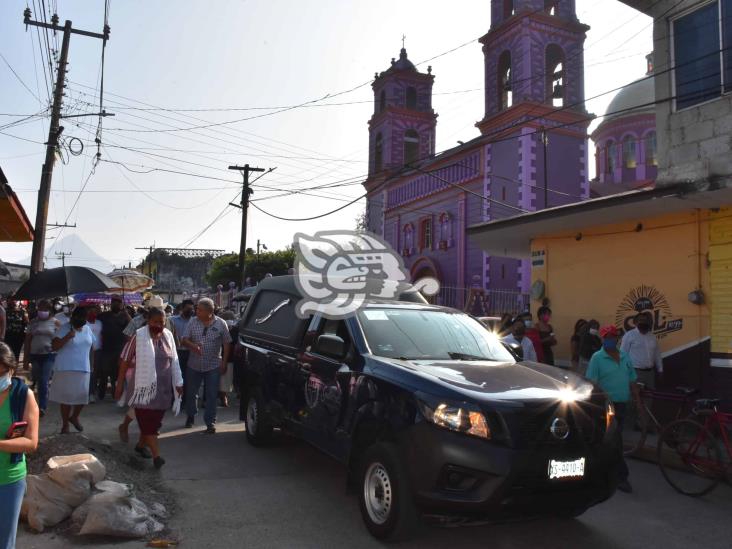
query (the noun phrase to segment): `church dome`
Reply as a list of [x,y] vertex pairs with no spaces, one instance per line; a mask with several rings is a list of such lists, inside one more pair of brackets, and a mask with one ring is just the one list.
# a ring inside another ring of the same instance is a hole
[[399,59],[392,62],[392,68],[399,70],[405,70],[416,71],[416,67],[407,57],[407,53],[405,48],[401,48]]
[[654,79],[646,76],[626,86],[617,93],[610,103],[604,116],[603,124],[608,121],[628,116],[640,114],[651,114],[655,113],[655,92]]

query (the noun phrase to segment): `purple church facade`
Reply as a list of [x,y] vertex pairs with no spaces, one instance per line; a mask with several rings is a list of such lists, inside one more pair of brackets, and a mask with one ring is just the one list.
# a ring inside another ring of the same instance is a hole
[[436,114],[433,110],[431,98],[434,79],[430,69],[422,74],[410,62],[404,49],[388,70],[376,75],[373,86],[375,100],[374,113],[369,122],[369,178],[363,183],[367,191],[367,225],[401,253],[413,279],[432,275],[440,280],[442,288],[435,300],[446,305],[463,308],[471,290],[484,290],[489,312],[517,312],[526,306],[530,280],[530,262],[486,254],[466,236],[466,227],[482,222],[581,200],[589,196],[587,169],[587,137],[588,115],[584,110],[583,45],[588,27],[577,22],[573,0],[492,0],[492,26],[483,39],[485,82],[485,114],[476,125],[481,135],[457,147],[435,155]]

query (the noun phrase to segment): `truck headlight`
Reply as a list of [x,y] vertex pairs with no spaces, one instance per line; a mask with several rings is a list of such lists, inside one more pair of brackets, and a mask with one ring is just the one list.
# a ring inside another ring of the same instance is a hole
[[475,411],[452,405],[441,403],[433,411],[425,406],[423,411],[426,418],[436,425],[450,430],[464,433],[481,438],[487,439],[491,439],[491,431],[485,417],[481,412]]
[[615,419],[615,411],[614,407],[612,403],[608,401],[606,407],[606,432],[613,423]]

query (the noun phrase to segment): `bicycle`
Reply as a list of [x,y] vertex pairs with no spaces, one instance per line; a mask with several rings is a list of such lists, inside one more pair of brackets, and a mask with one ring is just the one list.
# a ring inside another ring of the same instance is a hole
[[[639,413],[633,402],[629,404],[630,408],[627,417],[626,424],[623,435],[623,456],[632,456],[644,447],[649,431],[653,430],[659,434],[669,422],[663,423],[656,418],[649,404],[656,400],[679,403],[675,416],[672,421],[681,419],[690,413],[693,407],[691,396],[697,393],[699,389],[683,386],[677,386],[674,392],[659,391],[647,389],[643,383],[638,383],[642,406]],[[638,429],[637,438],[634,430]]]
[[702,496],[714,489],[718,483],[732,472],[732,414],[717,411],[720,399],[699,399],[689,418],[675,421],[666,426],[659,439],[657,450],[658,463],[664,477],[674,489],[683,494],[691,496]]

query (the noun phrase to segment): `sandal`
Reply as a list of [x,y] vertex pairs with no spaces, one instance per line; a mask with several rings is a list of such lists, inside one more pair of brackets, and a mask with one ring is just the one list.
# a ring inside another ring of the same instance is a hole
[[69,421],[74,427],[78,432],[83,432],[83,427],[80,423],[78,419],[70,418],[69,417]]

